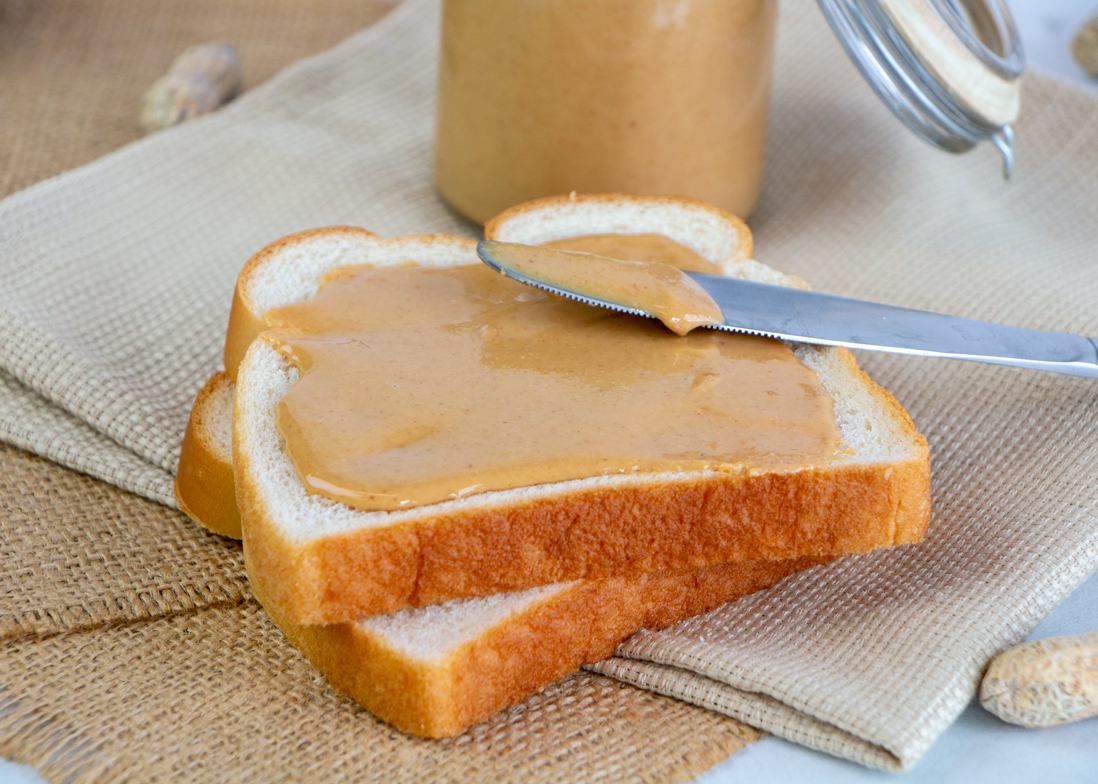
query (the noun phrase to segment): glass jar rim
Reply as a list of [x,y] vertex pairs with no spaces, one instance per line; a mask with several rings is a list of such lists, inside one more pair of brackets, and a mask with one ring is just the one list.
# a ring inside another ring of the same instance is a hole
[[1011,124],[1017,113],[1020,78],[1025,66],[1024,51],[1005,0],[817,0],[820,7],[842,45],[879,97],[910,130],[939,149],[955,153],[967,151],[983,141],[991,141],[1002,156],[1004,177],[1010,177],[1014,161],[1014,136]]

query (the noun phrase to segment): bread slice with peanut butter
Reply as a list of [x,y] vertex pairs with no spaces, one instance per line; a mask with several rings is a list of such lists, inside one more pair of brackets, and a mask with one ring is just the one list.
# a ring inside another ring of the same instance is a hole
[[[283,446],[274,411],[302,375],[278,339],[256,338],[270,309],[307,301],[318,293],[326,274],[346,265],[446,267],[479,264],[471,240],[445,236],[381,239],[363,230],[336,228],[293,235],[258,253],[240,276],[227,341],[226,370],[237,378],[233,430],[233,462],[249,577],[273,616],[290,625],[346,623],[368,615],[569,581],[663,574],[723,563],[835,556],[920,540],[929,520],[929,459],[927,445],[897,401],[866,377],[845,349],[792,346],[798,360],[815,373],[830,402],[842,450],[802,464],[722,466],[721,470],[660,471],[605,475],[489,491],[393,511],[367,511],[340,504],[307,489]],[[670,238],[732,275],[782,285],[804,285],[750,259],[750,234],[741,221],[719,210],[687,199],[598,196],[543,200],[508,211],[486,225],[486,235],[500,241],[538,244],[597,234],[656,234]],[[247,341],[251,344],[237,370],[235,363]]]

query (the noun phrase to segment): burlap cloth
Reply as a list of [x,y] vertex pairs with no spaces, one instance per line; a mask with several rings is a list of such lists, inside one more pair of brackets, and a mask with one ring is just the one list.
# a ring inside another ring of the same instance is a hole
[[[380,23],[318,57],[296,64],[216,115],[140,141],[72,173],[18,193],[0,204],[0,366],[8,372],[0,397],[0,437],[152,499],[170,503],[170,477],[191,399],[218,360],[233,280],[244,259],[267,242],[297,229],[338,222],[358,224],[383,234],[475,230],[444,208],[431,189],[430,154],[438,5],[431,0],[406,0]],[[644,696],[580,675],[448,744],[430,744],[388,732],[329,691],[256,613],[242,576],[238,551],[192,528],[178,514],[11,450],[3,453],[5,567],[0,624],[10,640],[0,655],[0,753],[86,775],[117,765],[140,776],[285,770],[288,777],[316,778],[370,768],[520,778],[535,770],[546,777],[666,778],[697,773],[740,741],[714,714],[659,702],[660,729],[642,719]],[[598,671],[728,714],[810,746],[888,770],[912,766],[969,701],[989,656],[1020,639],[1098,564],[1098,390],[1093,381],[988,366],[869,354],[862,365],[902,401],[932,444],[935,518],[926,544],[843,560],[665,632],[638,634]],[[1098,104],[1093,97],[1036,75],[1027,77],[1015,180],[1003,183],[992,151],[946,157],[908,135],[860,80],[811,2],[791,0],[783,5],[777,58],[769,171],[763,203],[753,221],[757,258],[808,280],[819,290],[1034,327],[1097,334]],[[570,731],[539,724],[539,705],[557,706]],[[177,725],[181,736],[173,747],[161,735]]]

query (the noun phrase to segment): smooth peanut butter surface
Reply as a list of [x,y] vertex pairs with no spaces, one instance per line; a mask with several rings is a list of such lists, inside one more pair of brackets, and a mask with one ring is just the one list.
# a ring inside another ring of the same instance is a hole
[[550,286],[607,303],[641,311],[658,319],[676,334],[684,335],[698,327],[723,323],[723,312],[708,293],[680,269],[658,261],[623,260],[587,253],[501,242],[483,242],[477,251],[503,267]]
[[[814,375],[779,341],[707,330],[677,337],[655,321],[555,298],[505,278],[482,264],[445,268],[393,268],[345,267],[331,273],[315,298],[268,313],[269,334],[303,374],[277,406],[277,419],[288,453],[308,490],[364,510],[398,510],[467,496],[471,494],[606,475],[799,464],[829,459],[840,446],[828,398]],[[630,258],[627,246],[617,255]]]

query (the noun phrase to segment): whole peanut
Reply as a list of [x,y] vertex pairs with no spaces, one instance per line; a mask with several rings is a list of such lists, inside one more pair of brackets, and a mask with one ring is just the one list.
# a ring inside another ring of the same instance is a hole
[[1072,43],[1072,52],[1076,61],[1084,68],[1092,74],[1098,76],[1098,15],[1090,19],[1079,29]]
[[174,61],[168,74],[155,82],[146,93],[140,121],[146,132],[152,132],[214,110],[239,94],[243,78],[241,64],[235,48],[228,44],[207,44],[188,48]]
[[1087,634],[1050,638],[1022,644],[1003,653],[993,659],[983,679],[980,691],[980,700],[983,707],[1005,721],[1027,727],[1044,727],[1098,715],[1098,631]]

